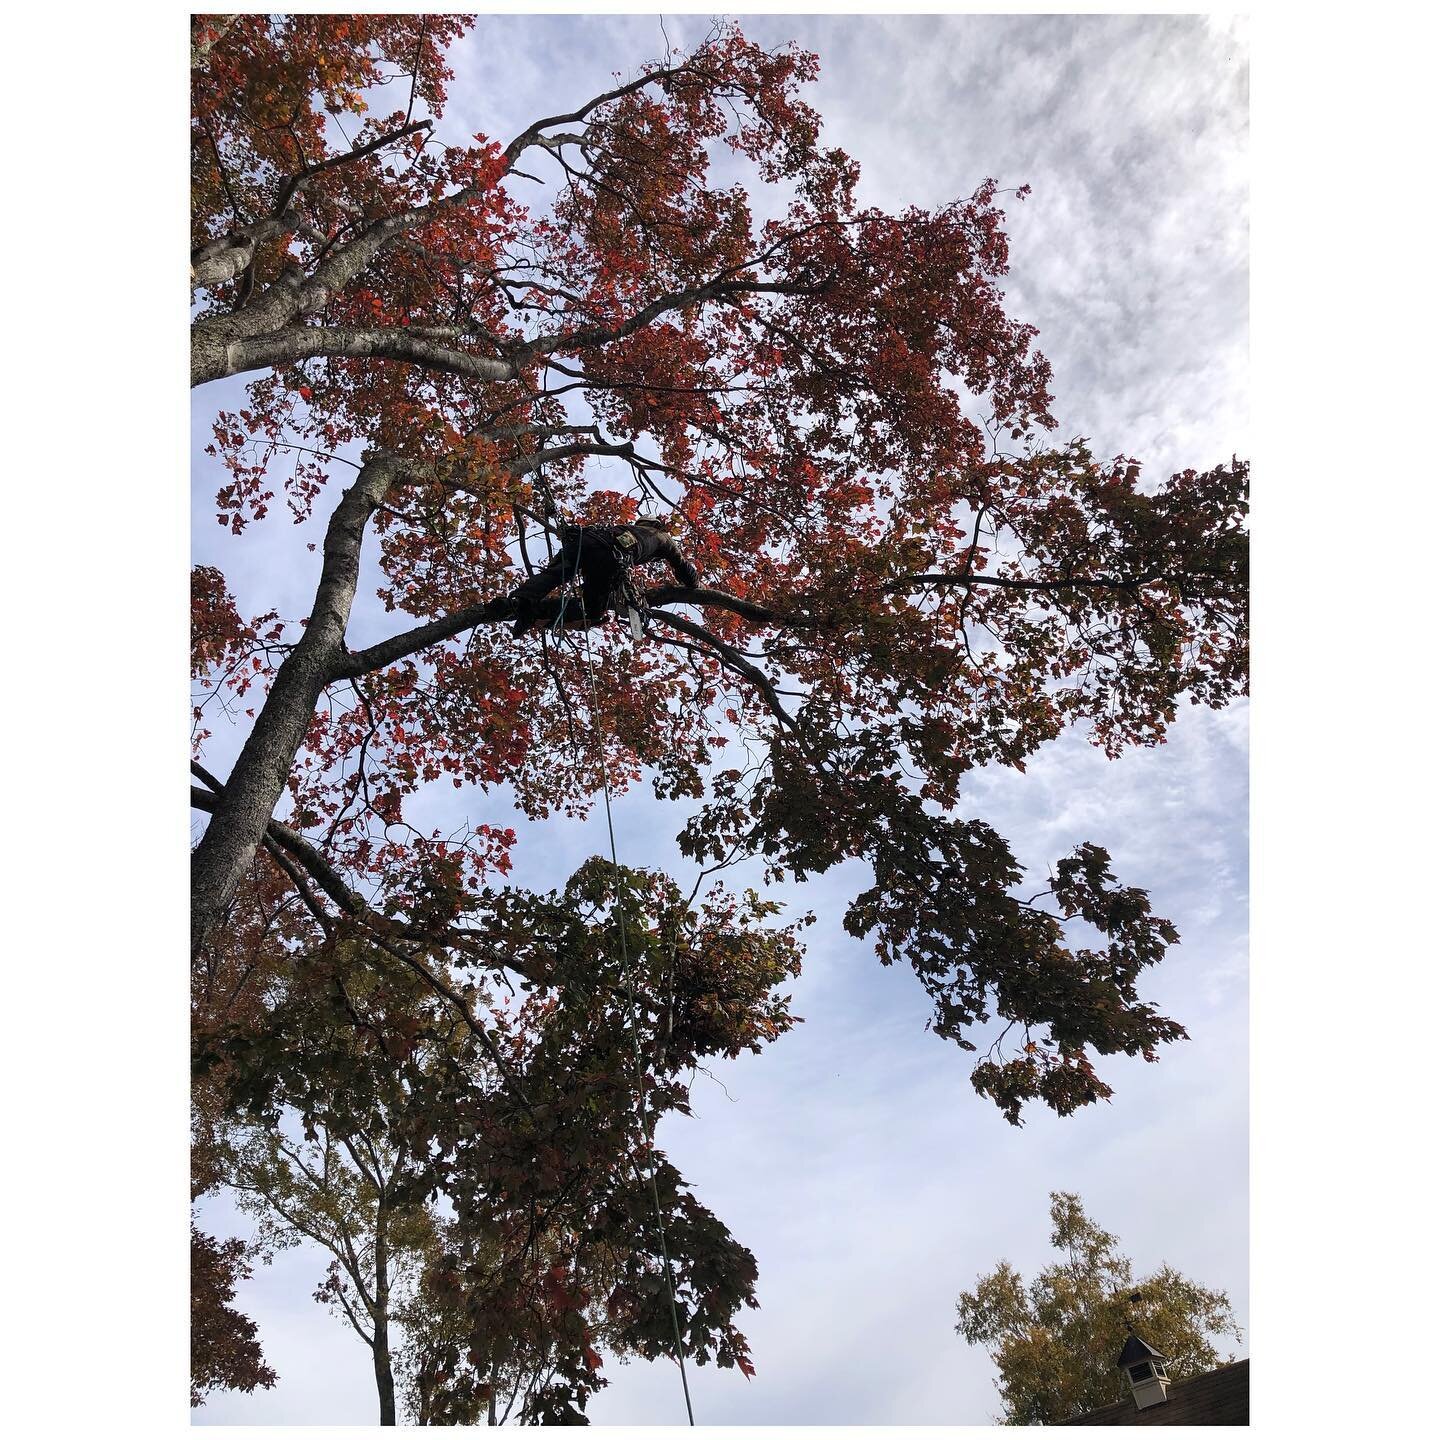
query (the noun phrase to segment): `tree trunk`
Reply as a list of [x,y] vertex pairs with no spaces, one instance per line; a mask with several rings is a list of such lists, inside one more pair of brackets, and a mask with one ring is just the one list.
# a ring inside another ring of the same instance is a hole
[[382,1318],[376,1325],[376,1337],[373,1349],[374,1370],[378,1394],[380,1415],[379,1423],[383,1426],[393,1426],[397,1425],[395,1390],[388,1339],[388,1322]]
[[327,530],[322,572],[312,613],[304,635],[279,668],[272,687],[192,859],[192,954],[196,953],[224,913],[275,812],[320,697],[346,653],[344,638],[356,588],[362,540],[370,517],[398,473],[398,462],[386,455],[372,454],[338,505]]
[[395,1390],[390,1351],[388,1329],[389,1278],[388,1273],[388,1212],[383,1196],[377,1206],[375,1253],[375,1290],[373,1359],[380,1411],[380,1425],[396,1426]]

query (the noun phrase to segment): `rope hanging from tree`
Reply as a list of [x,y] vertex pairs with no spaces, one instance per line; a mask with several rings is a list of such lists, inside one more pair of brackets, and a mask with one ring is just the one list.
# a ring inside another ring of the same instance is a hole
[[[616,912],[620,930],[622,970],[629,1008],[630,1029],[635,1056],[638,1082],[637,1118],[641,1147],[650,1162],[648,1179],[656,1220],[674,1340],[675,1356],[680,1373],[688,1422],[692,1428],[695,1424],[676,1300],[673,1267],[668,1247],[655,1167],[653,1141],[647,1128],[643,1057],[640,1045],[638,1012],[630,965],[627,932],[623,906],[618,906]],[[620,870],[607,769],[602,745],[597,764],[603,798],[611,862],[618,881]],[[593,718],[598,710],[598,696],[595,681],[593,653],[589,637],[589,615],[584,613],[582,597],[582,632],[586,675]],[[565,617],[578,575],[578,565],[564,586],[558,615],[551,628],[558,637],[565,634]],[[636,1164],[637,1179],[645,1180]],[[578,528],[583,543],[584,525]]]

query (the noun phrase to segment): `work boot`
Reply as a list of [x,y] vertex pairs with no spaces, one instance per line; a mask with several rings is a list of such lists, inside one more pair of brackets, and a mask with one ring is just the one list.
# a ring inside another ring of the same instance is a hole
[[512,637],[518,638],[527,633],[536,623],[536,616],[533,606],[525,600],[511,597],[514,602],[513,609],[516,617],[511,628]]

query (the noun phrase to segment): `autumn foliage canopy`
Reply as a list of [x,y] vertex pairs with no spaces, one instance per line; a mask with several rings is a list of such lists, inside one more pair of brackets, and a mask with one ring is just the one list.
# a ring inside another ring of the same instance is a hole
[[[193,28],[193,381],[247,377],[245,405],[214,415],[213,453],[228,469],[215,514],[238,539],[274,506],[325,522],[310,615],[241,614],[219,569],[195,571],[196,807],[207,817],[193,871],[197,1066],[210,1120],[288,1114],[380,1130],[411,1159],[416,1203],[443,1193],[457,1217],[428,1273],[472,1332],[440,1386],[543,1354],[552,1379],[526,1397],[528,1418],[576,1418],[603,1375],[596,1336],[623,1352],[665,1354],[669,1330],[647,1179],[655,1160],[687,1355],[749,1367],[734,1315],[753,1298],[754,1263],[642,1133],[684,1102],[692,1064],[772,1042],[793,1023],[782,990],[799,965],[800,926],[712,879],[730,862],[760,856],[769,877],[809,877],[858,859],[871,875],[842,918],[887,964],[909,965],[934,1002],[933,1031],[972,1052],[995,1021],[1014,1037],[973,1066],[972,1083],[1013,1121],[1034,1098],[1064,1114],[1107,1095],[1094,1055],[1154,1055],[1184,1030],[1140,998],[1141,978],[1177,935],[1089,844],[1025,881],[1004,837],[965,810],[965,777],[978,765],[1015,766],[1074,725],[1110,752],[1161,742],[1182,701],[1222,707],[1247,684],[1245,464],[1146,481],[1133,457],[1098,460],[1082,441],[1056,442],[1048,365],[1002,293],[1009,255],[996,183],[938,209],[882,213],[857,201],[858,166],[824,139],[803,94],[818,65],[806,52],[760,50],[730,24],[592,98],[570,96],[515,137],[447,133],[447,49],[471,23],[460,16],[200,17]],[[514,638],[505,596],[554,552],[561,525],[625,520],[665,514],[702,580],[691,589],[647,573],[645,630],[551,623]],[[509,885],[514,817],[586,812],[604,777],[677,803],[683,853],[713,873],[703,887],[594,859],[553,896]],[[362,644],[350,629],[364,543],[378,560],[391,630]],[[442,835],[415,821],[436,788],[464,791],[476,824]],[[247,738],[225,775],[205,763],[227,713]],[[364,1116],[331,1114],[341,1093],[372,1096]]]

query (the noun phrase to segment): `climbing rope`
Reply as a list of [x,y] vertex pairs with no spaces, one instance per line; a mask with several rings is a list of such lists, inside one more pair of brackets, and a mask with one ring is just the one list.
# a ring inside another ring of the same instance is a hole
[[[657,1181],[653,1142],[646,1119],[645,1066],[640,1044],[638,1011],[630,964],[627,930],[623,906],[617,906],[622,954],[622,974],[628,1000],[630,1029],[637,1070],[638,1092],[637,1117],[641,1147],[649,1161],[649,1183],[656,1221],[677,1360],[689,1425],[695,1425],[676,1299],[673,1266],[669,1251]],[[620,870],[607,768],[602,745],[597,764],[601,784],[611,861],[618,882]],[[593,655],[589,635],[589,615],[584,613],[582,596],[582,634],[592,719],[599,711]],[[578,575],[580,548],[583,544],[583,525],[577,538],[575,568],[562,591],[561,605],[551,632],[563,636],[565,631],[564,621],[572,589]],[[637,1179],[643,1179],[636,1164]]]

